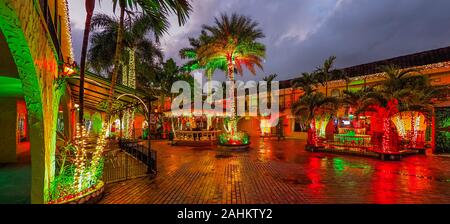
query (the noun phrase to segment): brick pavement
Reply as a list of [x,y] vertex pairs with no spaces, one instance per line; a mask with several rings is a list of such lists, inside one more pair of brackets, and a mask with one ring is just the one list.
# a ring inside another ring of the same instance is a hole
[[159,173],[155,179],[141,178],[108,185],[102,203],[167,204],[250,204],[295,203],[450,203],[450,157],[426,156],[413,156],[405,158],[400,162],[381,161],[371,158],[320,153],[311,153],[304,151],[304,141],[288,140],[279,142],[275,140],[263,140],[254,139],[249,152],[236,152],[226,156],[213,147],[202,147],[204,148],[172,146],[162,141],[153,143],[153,147],[158,151],[158,165]]

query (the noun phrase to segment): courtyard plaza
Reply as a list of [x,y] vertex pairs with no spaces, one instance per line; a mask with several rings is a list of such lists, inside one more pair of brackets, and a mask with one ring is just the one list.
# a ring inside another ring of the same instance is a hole
[[313,153],[303,150],[306,142],[301,140],[282,140],[253,138],[250,149],[242,152],[223,152],[212,146],[202,147],[172,146],[166,141],[152,141],[152,148],[158,152],[158,173],[155,178],[140,178],[109,184],[100,203],[107,204],[125,203],[136,204],[277,204],[334,203],[450,203],[450,157],[443,155],[415,155],[403,158],[401,162],[397,161],[382,161],[374,158],[324,153]]

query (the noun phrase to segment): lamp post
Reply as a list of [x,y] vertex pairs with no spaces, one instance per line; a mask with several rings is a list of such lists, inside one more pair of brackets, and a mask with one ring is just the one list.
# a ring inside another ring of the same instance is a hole
[[151,100],[152,99],[148,98],[148,132],[147,136],[148,142],[148,149],[147,154],[148,152],[147,159],[148,168],[147,172],[150,173],[152,172],[151,165],[150,167],[151,155],[151,135],[150,130],[151,112]]

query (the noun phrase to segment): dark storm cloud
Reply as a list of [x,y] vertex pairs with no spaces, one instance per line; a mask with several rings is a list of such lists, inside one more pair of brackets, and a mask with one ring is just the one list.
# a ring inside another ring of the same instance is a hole
[[[435,0],[431,1],[423,0],[338,0],[277,0],[198,0],[193,2],[194,10],[188,23],[180,28],[176,23],[176,19],[172,18],[172,26],[169,32],[161,41],[167,59],[171,57],[182,63],[178,56],[178,50],[188,45],[187,37],[196,37],[200,31],[202,24],[212,24],[215,16],[219,16],[223,12],[231,13],[235,12],[249,16],[258,21],[266,36],[262,41],[267,47],[267,54],[264,72],[259,72],[258,77],[262,77],[266,74],[277,73],[280,80],[294,77],[303,72],[312,70],[330,55],[337,55],[337,66],[341,67],[353,65],[450,45],[450,12],[450,1],[444,0]],[[77,56],[81,48],[82,32],[79,28],[73,28],[74,48]],[[77,0],[72,0],[68,2],[79,7],[72,6],[71,10],[84,10]],[[74,27],[82,27],[84,20],[71,19],[78,24]],[[245,79],[252,78],[249,74]]]

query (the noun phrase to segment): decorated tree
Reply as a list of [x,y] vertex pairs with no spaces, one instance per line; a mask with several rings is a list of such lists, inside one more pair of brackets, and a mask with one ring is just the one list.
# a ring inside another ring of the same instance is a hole
[[325,87],[325,96],[328,96],[328,82],[335,79],[343,77],[342,73],[344,73],[340,70],[334,69],[334,65],[336,58],[335,56],[330,56],[329,58],[325,60],[322,66],[318,67],[314,73],[315,73],[316,80],[323,86]]
[[307,147],[315,147],[319,143],[317,125],[316,119],[322,117],[330,117],[337,109],[339,104],[339,100],[334,97],[326,97],[323,93],[319,92],[308,92],[301,96],[297,101],[293,103],[291,107],[292,113],[302,118],[304,123],[307,124],[308,137],[307,142]]
[[[136,87],[136,75],[143,75],[144,69],[136,69],[145,66],[145,72],[154,74],[162,60],[162,52],[147,36],[149,32],[154,31],[153,24],[149,23],[150,18],[145,14],[139,13],[132,16],[128,16],[125,21],[123,40],[123,49],[121,61],[121,66],[122,76],[121,81],[123,85],[135,89]],[[114,41],[117,35],[119,24],[117,18],[104,14],[98,14],[93,17],[92,28],[95,31],[92,40],[92,46],[89,52],[89,57],[92,67],[98,72],[108,72],[112,66],[112,61],[103,55],[114,54],[116,45]],[[126,109],[123,114],[123,128],[125,131],[122,137],[127,138],[132,137],[134,114],[134,109]]]
[[[417,139],[414,135],[421,123],[420,120],[423,115],[428,116],[431,114],[432,108],[439,95],[445,93],[438,88],[431,86],[426,76],[421,75],[419,70],[415,69],[402,69],[393,65],[389,65],[381,68],[385,76],[385,80],[366,94],[366,100],[357,112],[364,111],[374,111],[376,115],[382,123],[382,140],[379,150],[386,151],[394,151],[398,149],[398,146],[392,138],[395,135],[392,132],[391,124],[394,123],[400,135],[404,135],[404,122],[397,119],[408,120],[410,130],[406,140],[411,141],[410,146],[415,147]],[[409,119],[401,119],[407,115]]]
[[116,44],[114,56],[114,66],[112,72],[112,78],[109,92],[108,107],[107,111],[109,120],[111,110],[113,101],[113,97],[121,60],[121,56],[123,47],[124,38],[125,11],[130,12],[130,10],[141,10],[147,20],[146,23],[152,26],[155,36],[158,37],[167,31],[169,26],[168,15],[173,12],[177,15],[179,24],[184,24],[191,10],[191,6],[188,0],[150,0],[146,1],[136,0],[113,0],[113,8],[115,12],[118,4],[120,9],[119,24],[117,32]]
[[[256,74],[255,67],[263,68],[263,60],[265,56],[265,46],[261,43],[257,41],[264,37],[262,30],[258,28],[258,24],[248,17],[236,14],[229,16],[223,13],[220,18],[215,18],[215,24],[211,26],[206,25],[202,26],[208,39],[196,49],[196,56],[200,66],[210,70],[217,68],[223,68],[223,65],[226,65],[226,72],[228,80],[231,81],[230,96],[234,96],[235,86],[235,73],[242,74],[245,66],[252,74]],[[233,97],[231,100],[231,113],[226,135],[231,138],[238,136],[237,126],[236,109],[236,104]]]

